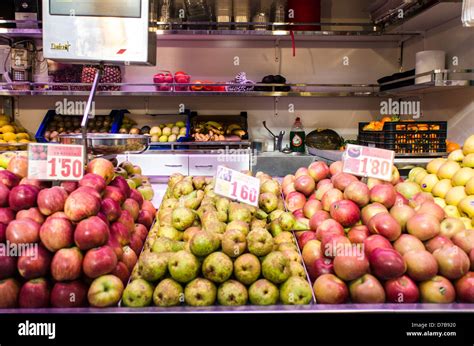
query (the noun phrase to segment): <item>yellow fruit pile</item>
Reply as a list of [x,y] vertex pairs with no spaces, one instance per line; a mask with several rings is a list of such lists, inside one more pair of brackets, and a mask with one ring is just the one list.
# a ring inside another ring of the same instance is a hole
[[444,208],[447,216],[461,218],[468,228],[473,228],[474,220],[474,135],[471,135],[464,143],[463,148],[451,152],[447,159],[443,158],[437,158],[428,163],[426,169],[419,167],[413,168],[409,174],[408,179],[419,184],[422,190],[432,194],[436,203]]
[[23,148],[23,146],[19,147],[18,148],[18,144],[26,144],[32,141],[29,134],[27,133],[25,129],[17,125],[13,122],[11,122],[10,118],[6,115],[0,115],[0,144],[2,147],[2,149],[5,149],[5,144],[11,144],[11,146],[6,147],[9,150],[17,150]]

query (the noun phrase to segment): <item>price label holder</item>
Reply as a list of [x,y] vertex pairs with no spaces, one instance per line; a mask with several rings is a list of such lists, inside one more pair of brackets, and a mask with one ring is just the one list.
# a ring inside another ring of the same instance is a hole
[[214,190],[216,194],[247,204],[258,207],[258,201],[260,190],[260,183],[259,179],[246,175],[223,166],[218,166],[217,169],[215,186]]
[[358,176],[375,178],[386,181],[390,181],[392,176],[393,164],[395,155],[394,151],[350,144],[349,143],[343,156],[343,172]]
[[28,149],[28,178],[31,179],[55,181],[70,180],[78,180],[82,179],[84,171],[84,147],[80,145],[46,144],[42,143],[30,143]]

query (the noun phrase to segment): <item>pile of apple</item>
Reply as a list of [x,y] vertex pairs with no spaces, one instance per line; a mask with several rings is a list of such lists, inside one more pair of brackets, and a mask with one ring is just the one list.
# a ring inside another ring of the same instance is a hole
[[27,158],[18,156],[10,161],[8,170],[0,171],[0,308],[43,308],[48,307],[67,308],[87,306],[101,307],[117,305],[152,224],[156,210],[149,201],[144,200],[140,192],[130,188],[125,179],[114,174],[114,166],[109,160],[95,159],[88,164],[84,177],[79,182],[64,182],[57,186],[25,178],[27,171]]
[[142,253],[132,274],[131,281],[124,291],[122,305],[132,307],[144,307],[152,304],[163,308],[185,304],[191,306],[209,306],[217,303],[224,306],[254,305],[293,304],[308,304],[313,300],[311,286],[307,279],[306,272],[293,235],[290,230],[298,224],[293,214],[285,212],[279,183],[266,174],[256,173],[261,182],[258,208],[235,202],[215,194],[213,178],[187,177],[177,174],[170,177],[167,193],[157,214],[156,222],[149,235]]
[[[307,225],[308,230],[296,232],[305,265],[314,284],[313,289],[317,302],[322,304],[361,303],[411,303],[420,302],[431,303],[474,302],[474,266],[474,230],[471,222],[473,206],[472,195],[468,197],[468,207],[459,206],[459,214],[465,213],[469,218],[462,219],[452,216],[439,205],[430,193],[421,190],[427,188],[410,181],[403,181],[396,168],[393,169],[392,180],[388,182],[370,178],[365,183],[352,175],[342,172],[342,162],[336,162],[329,166],[323,162],[314,162],[307,168],[301,168],[293,175],[289,175],[284,178],[282,185],[287,207],[294,215],[298,223]],[[472,149],[465,145],[465,153]],[[448,160],[445,165],[452,166]]]

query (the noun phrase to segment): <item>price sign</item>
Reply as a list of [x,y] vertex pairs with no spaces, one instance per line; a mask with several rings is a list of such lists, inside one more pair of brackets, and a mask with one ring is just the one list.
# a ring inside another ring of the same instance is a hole
[[260,190],[260,183],[259,179],[241,173],[222,166],[218,166],[217,170],[215,186],[214,190],[216,194],[254,206],[258,207],[258,201]]
[[84,163],[83,146],[79,145],[46,144],[40,143],[30,143],[28,150],[28,178],[42,180],[78,180],[82,179],[84,170]]
[[348,144],[343,157],[343,172],[359,176],[376,178],[381,180],[390,181],[392,176],[392,172],[395,153],[393,151],[382,149],[349,144]]

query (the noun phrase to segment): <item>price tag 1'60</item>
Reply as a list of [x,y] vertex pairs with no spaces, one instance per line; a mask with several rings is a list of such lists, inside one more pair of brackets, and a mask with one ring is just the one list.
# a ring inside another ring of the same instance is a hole
[[79,145],[46,144],[40,143],[30,143],[28,150],[28,178],[32,179],[57,181],[68,180],[78,180],[82,179],[84,171],[84,163],[83,146]]
[[364,177],[371,177],[386,181],[390,181],[392,177],[393,164],[395,155],[395,151],[349,144],[348,144],[345,152],[343,156],[343,172]]
[[215,187],[214,190],[216,194],[247,204],[258,207],[258,201],[260,190],[260,183],[259,179],[244,174],[230,169],[223,166],[218,166],[217,170]]

